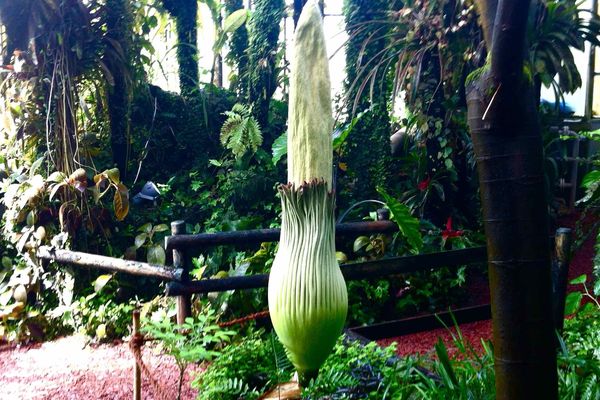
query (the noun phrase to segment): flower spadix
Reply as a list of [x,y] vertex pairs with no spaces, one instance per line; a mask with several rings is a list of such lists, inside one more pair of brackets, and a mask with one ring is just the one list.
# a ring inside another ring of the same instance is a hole
[[298,22],[295,35],[291,67],[288,124],[288,184],[279,186],[282,203],[282,221],[280,243],[270,274],[268,294],[269,309],[275,331],[286,349],[288,356],[298,372],[301,385],[305,385],[311,378],[316,377],[318,370],[331,351],[343,328],[347,312],[347,289],[335,256],[335,224],[334,217],[335,199],[332,189],[332,149],[331,134],[333,126],[328,62],[321,14],[316,2],[311,0],[305,5]]

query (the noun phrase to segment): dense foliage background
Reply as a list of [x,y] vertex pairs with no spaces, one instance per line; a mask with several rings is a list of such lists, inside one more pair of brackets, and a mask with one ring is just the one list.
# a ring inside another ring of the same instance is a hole
[[[282,19],[298,10],[301,1],[287,7],[283,0],[256,0],[248,11],[241,0],[26,0],[0,2],[4,66],[0,74],[0,339],[11,341],[39,340],[78,330],[102,341],[127,335],[131,309],[142,306],[148,319],[172,318],[175,305],[161,298],[162,285],[154,279],[105,274],[37,260],[35,250],[42,245],[168,265],[169,261],[162,244],[171,221],[185,219],[189,233],[210,232],[277,227],[280,207],[274,188],[286,179],[287,62]],[[346,76],[343,96],[336,101],[337,121],[333,139],[338,216],[363,200],[384,200],[398,224],[414,229],[393,235],[362,236],[337,248],[340,263],[462,248],[484,243],[474,156],[466,119],[465,85],[485,72],[487,53],[472,1],[434,0],[380,1],[348,0],[344,1]],[[558,98],[582,85],[571,49],[598,43],[598,19],[589,20],[572,0],[537,0],[528,36],[530,52],[525,71],[539,93],[542,85],[555,89]],[[462,267],[396,277],[389,281],[350,282],[350,326],[448,308],[464,299],[469,273]],[[392,375],[408,373],[416,391],[425,389],[426,383],[408,360],[400,366],[390,367],[388,350],[377,351],[365,361],[357,349],[346,355],[338,349],[335,362],[358,368],[362,375],[343,378],[331,372],[306,393],[312,399],[341,387],[357,387],[378,377],[395,393]],[[192,276],[197,279],[269,272],[277,244],[265,243],[258,247],[217,247],[194,257]],[[248,393],[284,378],[289,371],[277,363],[278,346],[254,331],[241,341],[240,346],[269,361],[260,377],[228,376],[210,370],[195,383],[224,379],[232,393]],[[572,143],[554,128],[564,116],[552,106],[541,109],[547,163],[546,181],[553,219],[565,210],[564,194],[556,184],[569,172],[557,159],[565,155]],[[194,310],[213,310],[223,320],[266,309],[265,290],[249,292],[235,291],[194,298]],[[579,204],[585,214],[597,211],[600,180],[597,153],[590,161]],[[163,56],[177,61],[178,94],[149,83]],[[198,9],[208,10],[215,27],[214,44],[198,37]],[[156,53],[156,34],[173,25],[178,43],[164,56]],[[581,356],[597,370],[598,355],[585,344],[565,352],[564,359]],[[345,220],[375,219],[371,201],[344,213]],[[208,51],[214,56],[209,82],[203,82],[197,58]],[[565,338],[566,345],[575,344],[587,314],[582,312],[568,324],[574,328]],[[580,128],[588,147],[599,140],[599,133]],[[157,198],[149,200],[138,195],[148,181]],[[217,363],[237,365],[235,353]],[[596,283],[600,267],[596,256],[594,277],[588,277]],[[488,371],[491,361],[483,356],[482,371]],[[224,64],[232,71],[224,81]],[[560,379],[581,379],[571,373]],[[211,382],[215,394],[223,388]]]

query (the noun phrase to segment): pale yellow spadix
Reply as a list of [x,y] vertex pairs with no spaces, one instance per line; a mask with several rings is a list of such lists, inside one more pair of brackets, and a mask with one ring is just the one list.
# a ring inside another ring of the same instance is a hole
[[329,354],[342,331],[347,312],[347,289],[335,256],[335,223],[334,219],[335,197],[332,191],[332,154],[331,133],[333,126],[331,107],[329,71],[321,15],[315,1],[311,1],[304,7],[296,29],[290,79],[290,96],[288,130],[288,184],[279,187],[282,203],[282,222],[279,248],[270,273],[268,293],[269,310],[274,328],[290,359],[298,372],[300,385],[304,386],[318,374],[318,370]]
[[329,66],[323,29],[323,22],[318,5],[314,1],[310,1],[304,6],[296,28],[291,64],[288,122],[288,182],[298,185],[317,179],[327,181],[328,189],[331,190],[332,176],[332,145],[331,136],[333,128]]

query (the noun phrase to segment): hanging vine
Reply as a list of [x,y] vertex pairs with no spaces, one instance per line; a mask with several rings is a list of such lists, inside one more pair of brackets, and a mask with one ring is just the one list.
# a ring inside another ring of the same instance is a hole
[[340,187],[344,188],[341,201],[347,201],[351,198],[367,198],[377,195],[376,186],[387,186],[391,160],[389,143],[390,131],[390,123],[387,108],[387,97],[389,92],[385,73],[381,70],[374,69],[375,79],[378,83],[366,91],[359,90],[360,68],[366,61],[378,57],[387,44],[386,34],[389,26],[377,23],[385,18],[389,6],[388,1],[382,0],[367,1],[363,0],[346,0],[344,4],[344,12],[346,20],[346,28],[349,38],[346,49],[346,70],[347,74],[346,95],[349,113],[348,120],[352,120],[356,114],[369,109],[355,124],[346,142],[340,164],[344,168],[340,173]]

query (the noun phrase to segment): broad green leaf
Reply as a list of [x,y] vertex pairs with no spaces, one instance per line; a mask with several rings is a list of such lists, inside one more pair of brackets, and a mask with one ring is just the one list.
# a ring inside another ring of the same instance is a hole
[[150,234],[152,231],[152,224],[150,223],[145,223],[145,224],[138,228],[139,233],[140,232],[144,232]]
[[579,284],[583,284],[586,282],[587,278],[588,277],[584,274],[583,274],[574,279],[570,281],[570,284],[575,285]]
[[26,224],[31,227],[34,226],[37,220],[37,214],[35,210],[33,210],[29,212],[26,217]]
[[63,182],[65,181],[67,177],[65,173],[58,171],[56,171],[52,173],[47,179],[48,182],[58,183]]
[[600,181],[600,170],[593,170],[588,173],[584,176],[582,180],[581,187],[588,188],[590,187],[595,183]]
[[[53,185],[49,196],[49,200],[52,201],[60,188],[67,185],[68,184],[64,181],[61,182]],[[95,186],[92,188],[96,188]],[[95,195],[94,198],[95,200]]]
[[165,265],[166,255],[164,249],[159,245],[155,245],[148,248],[147,257],[147,259],[148,263],[153,264]]
[[411,215],[409,208],[385,192],[384,188],[378,188],[377,190],[383,198],[392,215],[392,219],[397,223],[401,233],[405,236],[414,253],[418,253],[423,245],[423,239],[420,230],[420,224],[419,220]]
[[103,274],[105,275],[100,275],[94,282],[94,291],[97,293],[101,291],[111,279],[113,275],[107,274]]
[[279,162],[281,158],[287,154],[287,131],[282,134],[273,142],[272,149],[272,161],[275,166]]
[[565,306],[565,315],[570,315],[574,313],[579,309],[581,301],[583,296],[581,292],[572,292],[566,297]]
[[158,224],[160,225],[156,225],[153,229],[153,231],[157,233],[158,232],[163,232],[168,230],[170,228],[165,224]]
[[366,236],[359,236],[354,242],[353,246],[353,250],[354,252],[358,252],[362,249],[370,244],[370,239]]
[[120,172],[118,168],[114,168],[107,170],[104,172],[110,181],[116,185],[120,184]]
[[248,18],[249,13],[246,9],[242,8],[242,9],[237,10],[227,16],[223,22],[223,31],[226,33],[230,33],[235,31],[239,28],[245,23]]
[[148,234],[144,232],[139,234],[135,237],[135,248],[138,249],[144,245],[148,237]]
[[12,267],[12,259],[6,256],[3,256],[2,259],[1,263],[3,268],[7,269],[11,269]]
[[44,157],[42,156],[34,161],[31,166],[29,171],[30,177],[33,177],[37,172],[37,171],[41,166],[44,160]]
[[343,264],[347,262],[348,260],[348,258],[346,254],[340,251],[337,251],[336,254],[336,258],[339,264]]

